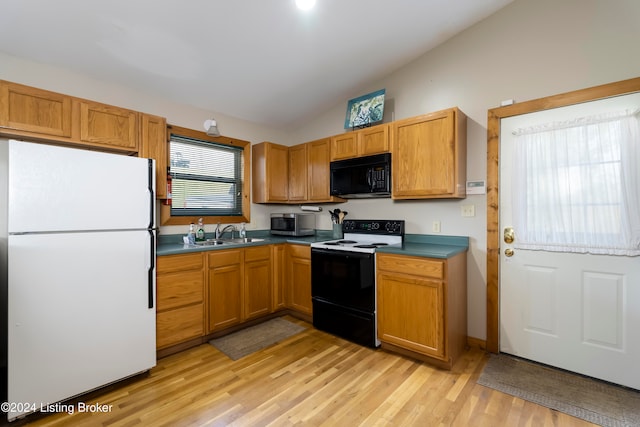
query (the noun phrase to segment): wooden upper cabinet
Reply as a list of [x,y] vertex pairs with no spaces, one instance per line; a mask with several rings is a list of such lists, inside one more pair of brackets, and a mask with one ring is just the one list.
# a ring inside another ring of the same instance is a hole
[[263,142],[252,146],[252,195],[254,203],[284,203],[288,202],[289,188],[289,147],[268,142]]
[[166,118],[145,114],[140,114],[140,146],[139,157],[150,158],[156,160],[156,199],[166,199],[168,194],[167,187],[168,149]]
[[138,130],[138,112],[85,100],[74,100],[74,109],[78,110],[79,120],[73,122],[77,129],[79,141],[103,146],[129,150],[132,152],[137,152],[139,135]]
[[308,202],[325,202],[334,201],[330,194],[330,156],[331,150],[330,148],[331,138],[327,138],[307,143],[307,147],[308,159],[307,163],[308,173]]
[[392,179],[392,199],[455,198],[466,198],[466,116],[456,108],[445,110],[391,123]]
[[71,138],[72,108],[72,97],[35,88],[5,81],[0,81],[0,127],[42,135],[67,138]]
[[299,201],[297,202],[307,201],[308,197],[307,187],[308,183],[308,174],[307,167],[308,163],[307,156],[307,144],[300,144],[295,146],[289,147],[289,201]]
[[358,156],[365,156],[389,152],[389,124],[382,124],[364,129],[358,131]]
[[[140,154],[145,150],[156,150],[150,146],[142,147],[140,142],[147,138],[155,139],[166,124],[165,119],[147,115],[131,110],[18,84],[0,80],[0,133],[7,136],[28,137],[43,142],[62,143],[66,145],[75,145],[82,148],[99,149],[131,155]],[[162,192],[166,194],[166,177],[162,179],[158,171],[158,184],[163,186]],[[145,156],[155,158],[158,162],[160,158],[145,154]],[[166,147],[157,148],[166,151]]]
[[362,129],[356,131],[334,136],[331,139],[331,161],[359,157],[389,152],[389,124],[383,124]]
[[349,132],[344,134],[331,137],[331,160],[338,160],[356,157],[358,156],[358,136],[356,132]]

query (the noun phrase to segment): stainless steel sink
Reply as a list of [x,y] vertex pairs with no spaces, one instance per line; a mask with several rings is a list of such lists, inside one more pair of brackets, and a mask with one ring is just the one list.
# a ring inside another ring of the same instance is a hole
[[210,239],[203,241],[196,242],[196,246],[211,246],[226,245],[241,244],[261,242],[266,239],[260,238],[256,238],[248,237],[246,238],[236,238]]
[[257,238],[248,237],[244,238],[224,239],[223,238],[222,241],[234,244],[254,243],[259,242],[266,240],[262,238]]
[[220,239],[208,239],[210,240],[202,241],[197,241],[195,244],[198,246],[213,246],[222,245],[228,242],[226,242]]

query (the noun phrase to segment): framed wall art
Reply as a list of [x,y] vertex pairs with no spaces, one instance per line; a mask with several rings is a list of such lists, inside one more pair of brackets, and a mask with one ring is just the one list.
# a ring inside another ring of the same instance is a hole
[[374,123],[382,121],[384,108],[385,88],[353,99],[348,102],[344,127],[345,129],[352,128],[369,126]]

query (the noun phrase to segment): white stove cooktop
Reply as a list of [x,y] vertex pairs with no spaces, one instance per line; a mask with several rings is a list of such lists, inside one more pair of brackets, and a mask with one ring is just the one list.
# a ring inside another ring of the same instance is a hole
[[404,232],[404,221],[381,221],[359,220],[350,220],[344,222],[344,231],[349,230],[355,232],[345,232],[343,238],[321,242],[312,243],[310,247],[314,248],[365,253],[374,253],[377,247],[386,246],[393,246],[402,247]]

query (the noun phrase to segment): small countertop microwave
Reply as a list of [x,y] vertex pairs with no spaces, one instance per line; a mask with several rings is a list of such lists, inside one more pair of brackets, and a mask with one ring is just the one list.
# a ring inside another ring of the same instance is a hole
[[272,213],[270,218],[271,226],[271,234],[275,235],[296,236],[307,236],[315,234],[316,218],[314,213]]
[[335,161],[330,163],[330,195],[344,198],[360,198],[383,197],[391,197],[391,153],[384,153],[382,154]]

